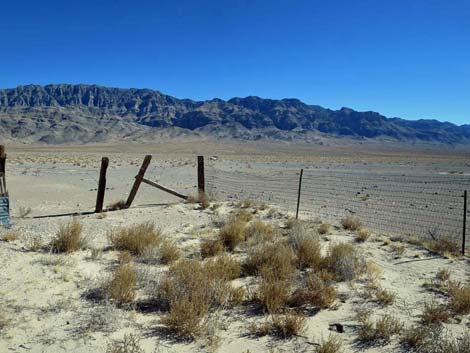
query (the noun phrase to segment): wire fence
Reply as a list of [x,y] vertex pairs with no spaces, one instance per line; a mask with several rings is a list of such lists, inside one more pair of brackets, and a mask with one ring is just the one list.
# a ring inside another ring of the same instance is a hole
[[[426,237],[450,237],[461,242],[464,225],[464,191],[470,188],[470,176],[458,174],[417,173],[412,171],[377,168],[364,168],[364,170],[328,169],[306,167],[303,173],[299,210],[299,217],[306,219],[319,219],[332,223],[338,223],[343,218],[350,215],[357,217],[370,229],[384,234]],[[300,166],[270,165],[260,168],[240,167],[236,170],[231,170],[213,160],[206,169],[207,190],[220,199],[242,200],[247,199],[264,202],[275,205],[281,210],[292,213],[296,212],[299,184]],[[469,224],[465,225],[469,235]]]

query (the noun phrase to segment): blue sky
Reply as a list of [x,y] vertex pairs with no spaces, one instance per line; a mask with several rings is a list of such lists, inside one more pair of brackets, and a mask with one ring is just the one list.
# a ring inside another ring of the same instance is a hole
[[434,118],[459,124],[470,123],[470,1],[396,0],[305,1],[301,0],[220,0],[126,1],[118,0],[36,1],[1,1],[0,9],[0,87],[8,88],[23,84],[74,83],[94,83],[108,86],[150,88],[181,98],[205,99],[255,95],[267,98],[296,97],[310,104],[317,104],[334,109],[346,106],[362,111],[371,109],[390,117],[397,116],[409,119]]

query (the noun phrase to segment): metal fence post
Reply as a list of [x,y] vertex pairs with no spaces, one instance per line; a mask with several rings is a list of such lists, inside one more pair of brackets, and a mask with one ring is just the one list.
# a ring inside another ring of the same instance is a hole
[[198,156],[197,158],[198,178],[198,193],[204,193],[205,191],[205,180],[204,161],[204,157],[202,156]]
[[302,181],[303,173],[303,169],[301,169],[300,174],[298,189],[297,207],[296,210],[296,219],[298,219],[299,208],[300,204],[301,191]]
[[464,193],[464,205],[463,224],[462,243],[462,255],[465,255],[466,236],[466,230],[467,212],[467,190],[465,190]]

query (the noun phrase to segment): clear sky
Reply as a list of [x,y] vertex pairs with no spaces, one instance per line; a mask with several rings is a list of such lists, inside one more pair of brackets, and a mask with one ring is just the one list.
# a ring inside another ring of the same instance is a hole
[[309,104],[317,104],[334,109],[345,106],[362,111],[371,109],[390,117],[397,116],[409,119],[434,118],[459,124],[470,123],[470,0],[352,0],[348,1],[282,0],[182,0],[165,1],[83,0],[78,1],[56,0],[5,0],[0,2],[0,87],[9,88],[24,84],[73,83],[91,83],[120,87],[152,88],[180,98],[205,99],[255,95],[267,98],[298,98]]

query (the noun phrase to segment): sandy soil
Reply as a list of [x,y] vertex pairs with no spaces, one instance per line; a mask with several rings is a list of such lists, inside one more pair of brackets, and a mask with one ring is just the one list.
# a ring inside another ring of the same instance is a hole
[[[178,341],[162,333],[160,319],[164,313],[138,305],[146,300],[149,285],[167,271],[167,266],[136,263],[139,275],[138,294],[134,304],[124,309],[103,301],[95,302],[86,298],[86,293],[104,282],[118,263],[118,252],[109,247],[108,232],[119,227],[146,222],[153,222],[175,241],[186,257],[198,257],[200,240],[219,233],[213,220],[226,217],[237,208],[236,204],[220,200],[217,210],[200,208],[143,184],[133,206],[130,210],[108,212],[105,217],[84,213],[94,209],[100,157],[107,155],[111,160],[105,204],[126,198],[144,154],[149,153],[155,155],[147,176],[184,194],[194,194],[196,190],[195,152],[199,151],[244,163],[248,160],[316,159],[355,162],[372,161],[379,162],[410,161],[425,166],[439,164],[465,166],[466,155],[443,152],[434,154],[418,153],[422,157],[410,156],[405,152],[349,153],[327,151],[312,158],[311,151],[293,153],[288,146],[279,149],[279,153],[244,153],[253,147],[208,145],[192,150],[187,146],[176,146],[166,150],[157,145],[146,148],[132,146],[119,154],[113,146],[43,148],[17,147],[9,151],[8,170],[8,183],[11,199],[13,225],[11,229],[0,229],[0,237],[14,233],[18,239],[0,242],[0,307],[8,322],[0,332],[0,352],[105,352],[108,344],[131,332],[140,338],[140,345],[145,352],[270,352],[312,352],[319,342],[330,335],[338,335],[343,343],[343,352],[406,352],[395,336],[388,345],[365,347],[357,342],[358,323],[355,313],[358,307],[371,309],[375,318],[386,312],[393,314],[408,327],[418,322],[425,303],[434,300],[445,302],[447,298],[426,288],[426,284],[433,283],[439,270],[448,269],[453,280],[466,284],[470,277],[469,258],[448,259],[429,252],[420,246],[402,242],[396,238],[384,246],[385,235],[373,233],[367,242],[356,245],[365,259],[377,264],[382,271],[379,277],[380,285],[397,296],[392,305],[381,305],[360,295],[366,283],[362,280],[335,284],[341,299],[331,308],[309,315],[305,329],[300,336],[285,340],[269,336],[256,338],[249,335],[249,324],[263,322],[267,316],[261,313],[254,315],[243,307],[211,314],[210,320],[215,323],[210,342],[206,336],[191,342]],[[40,239],[42,244],[47,244],[61,225],[73,219],[69,213],[77,213],[88,240],[87,248],[68,255],[50,254],[46,248],[30,251],[32,239]],[[322,238],[323,249],[336,242],[354,242],[354,233],[333,226],[331,232]],[[470,326],[469,314],[452,317],[445,326],[449,334],[457,336]],[[279,214],[274,218],[267,209],[255,213],[253,218],[263,220],[284,232],[288,214]],[[332,323],[342,323],[345,333],[333,333],[329,328]],[[394,251],[396,244],[404,244],[405,250],[401,255]],[[244,254],[241,249],[233,255],[242,260]],[[29,207],[32,211],[24,217],[20,217]],[[313,235],[316,225],[309,223]],[[243,279],[245,284],[256,280]]]

